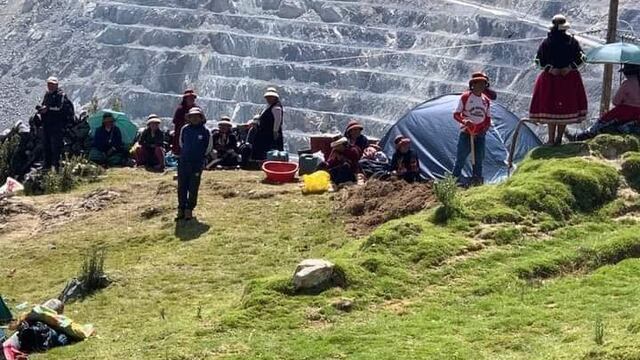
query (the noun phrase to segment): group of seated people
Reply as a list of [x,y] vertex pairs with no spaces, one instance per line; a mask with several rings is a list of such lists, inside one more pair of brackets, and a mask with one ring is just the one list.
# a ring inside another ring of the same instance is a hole
[[332,150],[327,160],[318,168],[328,171],[331,176],[331,180],[337,185],[354,182],[359,182],[369,178],[387,179],[393,177],[403,179],[408,182],[421,181],[418,156],[411,148],[411,140],[407,137],[400,135],[395,138],[394,142],[396,151],[390,161],[387,156],[377,144],[371,143],[367,137],[362,134],[364,127],[356,121],[351,121],[348,125],[343,136],[331,143]]
[[[162,121],[156,114],[149,115],[144,129],[138,134],[135,144],[130,151],[124,143],[121,132],[115,123],[114,116],[110,113],[104,113],[102,121],[102,126],[95,130],[89,155],[89,160],[97,164],[107,167],[125,166],[134,164],[139,167],[143,167],[150,171],[161,172],[165,170],[165,161],[166,153],[171,150],[173,134],[166,133],[160,128]],[[246,130],[246,135],[234,127],[229,117],[223,116],[218,123],[218,128],[211,132],[212,151],[207,155],[207,169],[246,167],[252,156],[252,138],[254,138],[256,119],[241,127]]]

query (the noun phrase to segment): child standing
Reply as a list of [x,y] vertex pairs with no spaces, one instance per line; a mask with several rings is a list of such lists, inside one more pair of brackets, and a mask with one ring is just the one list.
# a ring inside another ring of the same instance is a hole
[[469,83],[470,90],[462,94],[457,110],[454,113],[454,119],[462,125],[457,147],[457,155],[453,172],[453,176],[460,179],[462,171],[472,150],[472,144],[475,155],[473,166],[472,180],[472,184],[477,185],[484,183],[482,175],[482,168],[485,150],[485,135],[491,125],[490,100],[484,93],[489,83],[488,77],[482,73],[475,73]]
[[201,180],[201,175],[205,165],[206,155],[211,152],[213,146],[211,134],[205,126],[206,119],[201,109],[196,107],[190,109],[187,115],[187,124],[181,129],[179,143],[181,149],[178,166],[178,214],[176,220],[190,220],[194,217],[192,213],[197,204],[198,192]]

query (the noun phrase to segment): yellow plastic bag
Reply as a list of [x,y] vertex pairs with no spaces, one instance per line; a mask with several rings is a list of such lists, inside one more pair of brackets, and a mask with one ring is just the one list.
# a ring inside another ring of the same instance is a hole
[[320,193],[324,193],[330,189],[330,174],[325,171],[317,171],[313,173],[302,177],[303,183],[302,192],[305,194]]

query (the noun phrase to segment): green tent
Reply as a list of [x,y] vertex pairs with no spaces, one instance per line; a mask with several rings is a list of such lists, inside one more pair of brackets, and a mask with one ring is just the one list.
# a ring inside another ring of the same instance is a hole
[[13,317],[8,307],[5,303],[1,295],[0,298],[0,324],[9,323],[13,318]]
[[91,130],[91,137],[95,134],[96,129],[102,126],[102,121],[104,113],[111,113],[113,116],[115,121],[115,125],[119,128],[122,134],[122,139],[125,146],[130,147],[133,143],[138,131],[138,127],[133,123],[125,113],[117,112],[106,109],[98,111],[90,116],[88,120]]

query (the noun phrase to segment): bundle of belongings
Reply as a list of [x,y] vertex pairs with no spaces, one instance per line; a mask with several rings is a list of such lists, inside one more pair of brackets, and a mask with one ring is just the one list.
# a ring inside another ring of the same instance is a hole
[[26,359],[29,354],[43,352],[53,348],[67,345],[86,340],[95,334],[95,330],[92,325],[80,325],[63,315],[64,305],[59,299],[52,299],[42,304],[34,307],[27,313],[23,314],[10,324],[9,329],[16,332],[2,344],[3,355],[6,360],[19,360]]

